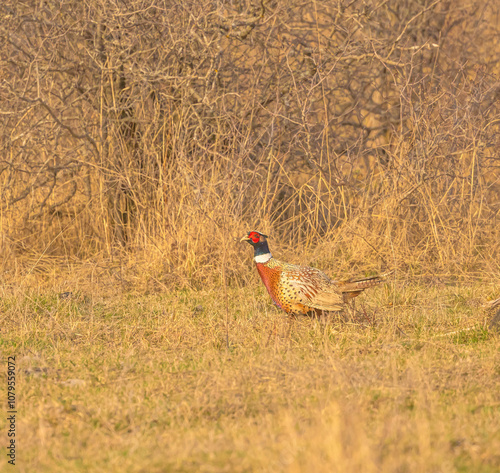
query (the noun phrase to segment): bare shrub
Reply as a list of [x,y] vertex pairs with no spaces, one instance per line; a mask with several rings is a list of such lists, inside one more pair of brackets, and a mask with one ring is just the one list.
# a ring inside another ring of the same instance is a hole
[[495,268],[499,257],[499,93],[499,7],[492,2],[476,0],[459,9],[451,1],[350,1],[299,2],[291,1],[181,2],[138,0],[130,2],[65,0],[58,2],[3,2],[0,30],[4,46],[0,52],[1,148],[0,166],[2,245],[4,255],[49,254],[81,257],[110,256],[120,251],[162,258],[168,273],[206,282],[224,261],[238,261],[230,238],[253,227],[271,232],[277,241],[296,249],[299,241],[329,264],[340,266],[401,266],[421,272],[429,268],[451,271]]

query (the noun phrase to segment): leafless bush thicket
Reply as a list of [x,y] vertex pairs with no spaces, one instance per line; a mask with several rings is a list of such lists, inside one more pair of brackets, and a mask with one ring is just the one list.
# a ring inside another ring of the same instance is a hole
[[449,0],[298,1],[266,0],[172,2],[168,0],[19,2],[8,0],[1,4],[0,134],[1,242],[4,261],[27,252],[84,256],[113,254],[116,250],[158,252],[172,272],[197,277],[216,267],[223,251],[232,259],[238,249],[229,239],[253,226],[269,231],[285,245],[297,241],[320,248],[325,259],[359,260],[444,268],[480,268],[500,261],[499,58],[500,8],[494,1],[474,0],[461,7]]

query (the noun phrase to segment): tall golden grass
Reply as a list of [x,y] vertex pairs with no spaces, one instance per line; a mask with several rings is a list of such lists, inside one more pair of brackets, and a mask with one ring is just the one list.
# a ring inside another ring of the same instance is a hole
[[221,3],[136,0],[130,3],[65,1],[43,5],[4,1],[1,34],[8,40],[1,54],[0,240],[3,270],[27,260],[30,268],[53,256],[73,261],[122,258],[156,266],[162,285],[237,281],[245,271],[233,238],[254,227],[270,233],[274,244],[285,257],[309,258],[340,272],[397,267],[409,273],[471,274],[498,271],[500,258],[499,48],[499,7],[493,2],[475,0],[459,8],[447,1],[297,2],[270,1]]

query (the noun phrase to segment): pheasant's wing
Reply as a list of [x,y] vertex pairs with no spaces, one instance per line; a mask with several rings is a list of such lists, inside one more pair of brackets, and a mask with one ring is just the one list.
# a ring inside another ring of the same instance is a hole
[[342,295],[334,285],[327,275],[317,269],[305,267],[300,267],[295,270],[287,272],[286,276],[290,285],[295,289],[296,297],[300,300],[296,301],[310,308],[328,311],[337,311],[342,309],[343,299]]
[[333,291],[326,291],[324,292],[320,292],[314,297],[310,300],[309,305],[311,308],[327,311],[338,311],[342,310],[344,300],[342,295],[337,292]]
[[284,271],[282,275],[286,280],[288,285],[293,289],[293,297],[296,302],[312,309],[317,309],[327,311],[337,311],[342,310],[344,303],[357,296],[366,289],[379,284],[384,281],[384,277],[393,272],[384,275],[344,281],[333,281],[324,273],[314,268],[291,265],[285,265]]

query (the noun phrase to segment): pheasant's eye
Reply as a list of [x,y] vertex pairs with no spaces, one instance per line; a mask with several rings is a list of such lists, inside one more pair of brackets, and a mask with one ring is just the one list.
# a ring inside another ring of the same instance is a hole
[[258,243],[260,240],[260,236],[259,234],[255,232],[251,232],[249,236],[254,243]]

